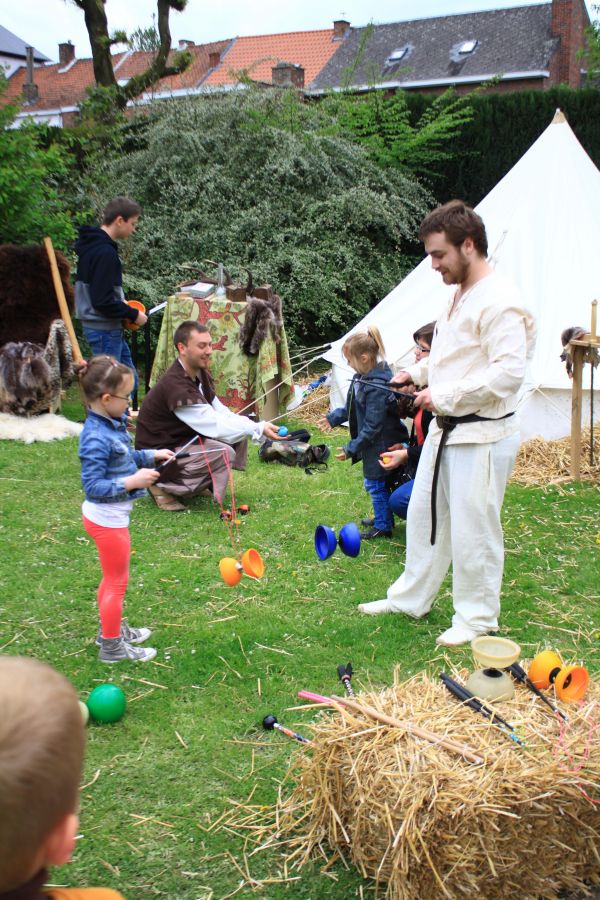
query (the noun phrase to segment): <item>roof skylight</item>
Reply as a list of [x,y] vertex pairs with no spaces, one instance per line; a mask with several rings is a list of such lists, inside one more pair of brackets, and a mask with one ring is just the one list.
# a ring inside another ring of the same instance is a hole
[[458,52],[462,55],[469,54],[473,52],[478,44],[478,40],[474,39],[470,39],[462,42],[458,48]]
[[392,51],[385,61],[387,65],[394,65],[399,62],[403,59],[407,57],[411,48],[411,45],[407,44],[403,46]]

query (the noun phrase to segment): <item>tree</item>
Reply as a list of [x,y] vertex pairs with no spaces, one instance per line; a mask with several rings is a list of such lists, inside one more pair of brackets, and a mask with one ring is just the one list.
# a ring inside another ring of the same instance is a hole
[[199,270],[206,258],[223,261],[229,270],[245,279],[242,269],[250,268],[256,283],[270,282],[283,299],[287,327],[293,339],[302,341],[336,337],[374,306],[415,264],[409,248],[431,199],[411,174],[380,166],[370,158],[366,149],[339,135],[319,104],[303,104],[295,92],[268,92],[250,88],[243,92],[213,97],[166,101],[146,111],[146,115],[126,126],[125,151],[103,163],[93,179],[104,185],[105,198],[121,192],[137,198],[144,210],[136,238],[126,246],[126,288],[138,290],[150,305],[165,299],[176,285],[191,275],[185,264],[196,264]]
[[[191,54],[187,51],[177,52],[169,65],[168,59],[171,48],[171,37],[169,25],[169,16],[172,9],[180,12],[184,10],[188,0],[157,0],[158,26],[159,45],[156,54],[144,72],[130,78],[126,85],[119,85],[115,76],[111,51],[111,47],[119,43],[128,43],[128,36],[123,32],[116,32],[109,36],[105,6],[106,0],[71,0],[74,4],[84,12],[86,28],[89,36],[92,52],[95,82],[98,86],[111,89],[119,106],[123,109],[129,100],[138,96],[163,76],[179,74],[187,68],[191,61]],[[148,31],[138,29],[135,33],[138,37]]]
[[596,17],[586,29],[585,31],[586,47],[578,54],[587,70],[587,80],[596,85],[600,74],[600,6],[594,6],[593,10]]

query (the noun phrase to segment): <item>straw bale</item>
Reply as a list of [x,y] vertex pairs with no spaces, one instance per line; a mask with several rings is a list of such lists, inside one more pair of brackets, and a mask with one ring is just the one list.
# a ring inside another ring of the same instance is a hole
[[364,717],[361,713],[340,709],[321,713],[315,726],[314,745],[300,754],[284,782],[275,810],[246,809],[243,830],[260,849],[276,846],[286,854],[285,871],[292,872],[313,858],[354,864],[362,876],[375,882],[375,895],[397,900],[432,898],[556,898],[559,891],[585,891],[585,883],[600,883],[600,745],[593,716],[600,692],[594,685],[584,704],[563,706],[570,718],[567,727],[525,688],[517,686],[515,700],[502,703],[500,712],[527,742],[523,749],[478,714],[463,706],[424,674],[382,692],[361,695],[359,699],[381,711],[467,745],[486,761],[479,766],[444,748]]
[[[320,385],[305,398],[300,406],[292,413],[293,417],[308,426],[316,426],[319,419],[323,417],[329,410],[330,406],[329,397],[329,387],[324,385]],[[305,379],[297,379],[296,382],[300,387],[304,388],[310,383],[311,379],[307,378]]]
[[[528,484],[542,484],[557,480],[569,478],[570,474],[571,458],[570,437],[548,441],[538,436],[521,444],[511,479]],[[593,464],[590,460],[591,429],[587,427],[582,429],[581,450],[581,477],[600,481],[600,437],[596,428],[594,439]]]

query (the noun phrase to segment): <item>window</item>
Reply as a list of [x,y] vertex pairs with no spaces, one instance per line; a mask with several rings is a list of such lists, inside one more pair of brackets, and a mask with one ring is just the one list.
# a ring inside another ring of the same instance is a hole
[[390,66],[396,65],[399,62],[409,56],[410,53],[413,48],[409,43],[403,46],[392,51],[385,61],[385,65]]
[[475,49],[479,42],[475,39],[471,39],[462,42],[458,48],[458,54],[464,55],[472,53]]

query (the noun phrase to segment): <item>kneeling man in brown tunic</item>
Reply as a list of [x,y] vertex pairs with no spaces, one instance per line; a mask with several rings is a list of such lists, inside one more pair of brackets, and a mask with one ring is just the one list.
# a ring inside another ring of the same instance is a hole
[[181,499],[211,492],[217,502],[223,503],[231,469],[244,470],[247,462],[247,437],[258,443],[266,438],[278,439],[278,428],[269,422],[255,422],[246,417],[232,412],[216,398],[214,382],[209,370],[212,347],[211,336],[206,326],[194,321],[185,321],[176,330],[173,339],[179,356],[144,398],[137,421],[135,445],[137,449],[168,448],[176,451],[198,434],[200,439],[188,456],[175,460],[164,468],[164,475],[150,491],[160,509],[170,511],[185,510]]

